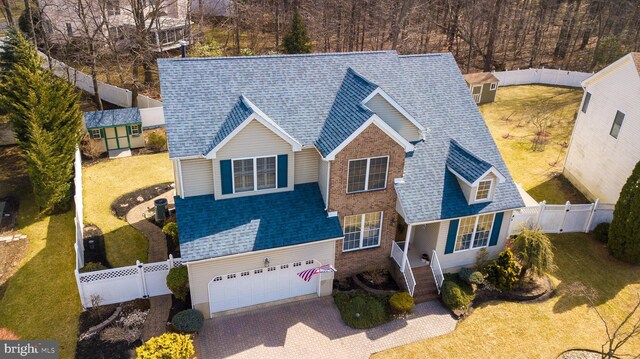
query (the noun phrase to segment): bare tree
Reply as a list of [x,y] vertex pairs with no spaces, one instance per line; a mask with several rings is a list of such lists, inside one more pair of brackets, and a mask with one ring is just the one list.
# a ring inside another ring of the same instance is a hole
[[594,309],[604,325],[607,338],[606,342],[601,345],[602,359],[610,359],[624,357],[634,358],[636,359],[640,358],[640,354],[621,354],[620,349],[632,339],[640,336],[640,298],[633,308],[618,325],[612,327],[595,306]]

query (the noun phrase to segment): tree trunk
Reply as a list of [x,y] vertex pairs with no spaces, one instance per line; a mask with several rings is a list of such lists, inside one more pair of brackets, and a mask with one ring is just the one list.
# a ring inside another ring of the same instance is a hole
[[454,8],[450,11],[450,15],[448,28],[447,35],[447,47],[449,52],[453,52],[453,44],[458,31],[458,26],[459,16],[461,5],[462,0],[454,0]]
[[502,6],[503,0],[496,0],[492,15],[491,23],[489,32],[489,36],[487,44],[487,49],[485,54],[484,59],[483,71],[487,72],[491,70],[493,62],[494,51],[496,36],[498,30],[498,26],[499,18]]
[[2,2],[5,13],[6,18],[9,25],[9,26],[14,27],[15,25],[11,8],[9,3],[8,0],[2,0]]
[[280,45],[280,0],[275,0],[275,45],[276,51],[277,51]]

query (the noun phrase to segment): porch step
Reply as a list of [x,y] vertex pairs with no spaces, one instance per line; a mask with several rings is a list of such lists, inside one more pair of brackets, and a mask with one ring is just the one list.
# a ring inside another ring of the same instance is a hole
[[420,303],[428,301],[437,300],[439,297],[434,277],[433,276],[431,268],[428,266],[424,266],[422,267],[417,267],[412,269],[416,283],[415,291],[413,296],[415,303]]

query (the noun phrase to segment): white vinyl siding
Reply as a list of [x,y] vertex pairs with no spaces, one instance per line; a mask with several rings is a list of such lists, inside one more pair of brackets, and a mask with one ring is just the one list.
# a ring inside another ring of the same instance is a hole
[[[270,266],[285,264],[308,259],[314,259],[323,264],[335,265],[335,241],[325,241],[303,245],[285,247],[275,250],[256,252],[252,252],[242,255],[222,257],[188,264],[189,272],[189,280],[191,292],[191,298],[194,308],[201,310],[207,319],[209,316],[208,283],[216,276],[264,267],[264,259],[269,258]],[[333,273],[322,274],[321,295],[331,295]]]
[[[598,198],[605,203],[617,203],[621,189],[640,158],[640,103],[638,96],[640,92],[640,77],[634,63],[628,55],[585,82],[586,89],[591,95],[586,113],[579,110],[567,155],[563,174],[592,201]],[[624,113],[625,117],[617,139],[610,135],[614,119],[617,111]]]
[[380,117],[385,122],[408,141],[417,141],[421,140],[421,134],[418,128],[387,101],[381,95],[377,94],[370,99],[365,105]]
[[182,176],[184,193],[184,197],[213,194],[214,184],[212,164],[212,160],[202,159],[187,159],[185,160],[180,160],[182,171]]
[[320,156],[318,152],[315,148],[309,148],[295,153],[295,164],[294,183],[298,184],[315,182],[319,181],[318,175],[319,175]]
[[[221,148],[217,152],[213,170],[215,186],[214,187],[216,198],[230,198],[251,195],[258,195],[277,192],[281,192],[293,189],[294,179],[294,170],[295,160],[291,145],[269,129],[257,121],[255,119]],[[253,157],[277,156],[283,154],[288,154],[288,187],[284,188],[277,188],[222,195],[220,184],[220,161],[228,159],[232,160],[237,159]]]

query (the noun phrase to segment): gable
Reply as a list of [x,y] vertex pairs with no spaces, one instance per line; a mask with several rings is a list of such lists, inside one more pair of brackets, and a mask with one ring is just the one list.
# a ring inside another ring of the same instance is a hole
[[291,151],[291,145],[260,122],[255,119],[251,121],[217,151],[216,158],[233,158],[253,156],[281,153],[287,153]]
[[380,94],[376,94],[363,104],[375,113],[393,129],[410,142],[422,140],[421,132],[412,122],[390,103]]

